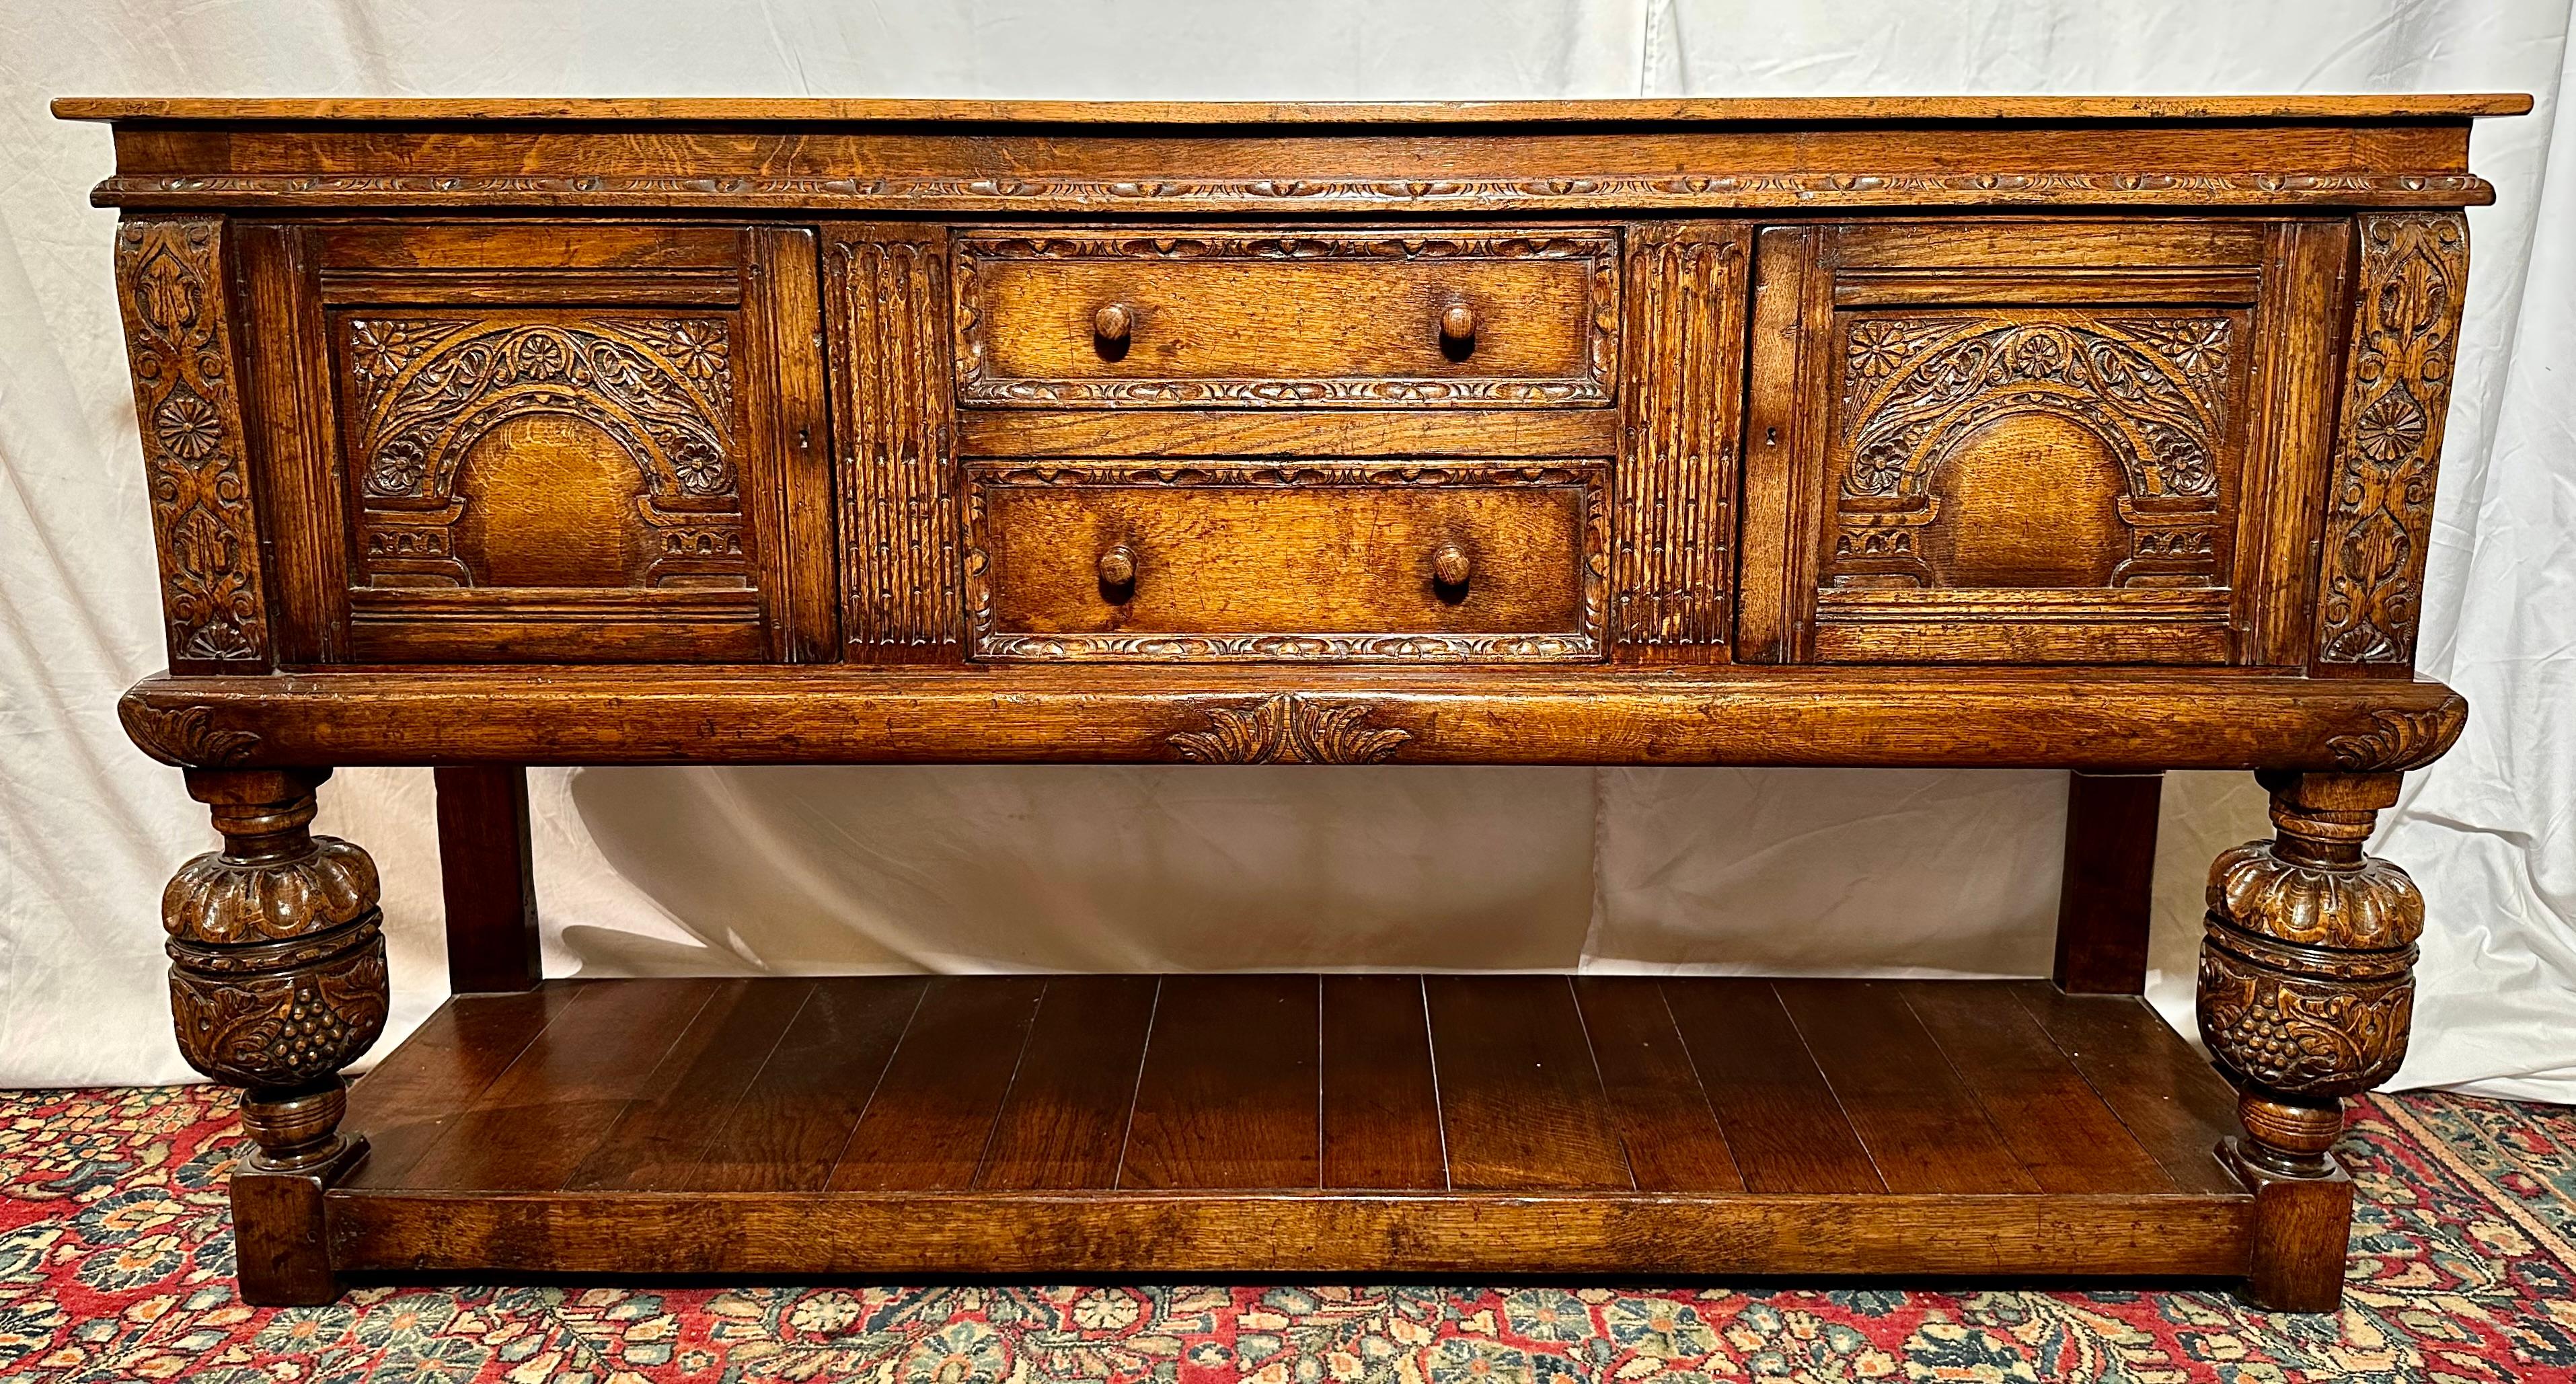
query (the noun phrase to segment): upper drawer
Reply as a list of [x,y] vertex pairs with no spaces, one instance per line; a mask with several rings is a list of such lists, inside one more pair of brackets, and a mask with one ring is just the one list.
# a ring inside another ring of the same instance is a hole
[[1612,400],[1619,312],[1616,237],[1608,231],[1363,230],[1118,232],[964,234],[954,242],[958,401],[969,406],[1177,406],[1598,405]]

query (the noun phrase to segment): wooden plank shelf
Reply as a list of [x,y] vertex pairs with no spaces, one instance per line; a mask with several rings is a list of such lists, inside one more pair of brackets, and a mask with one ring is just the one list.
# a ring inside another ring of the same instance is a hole
[[370,1146],[324,1196],[335,1271],[1100,1275],[1306,1273],[2245,1275],[2255,1243],[2255,1198],[2217,1158],[2235,1103],[2227,1085],[2136,997],[2068,997],[2046,983],[1264,974],[1229,975],[553,981],[525,993],[457,996],[352,1089],[346,1125]]

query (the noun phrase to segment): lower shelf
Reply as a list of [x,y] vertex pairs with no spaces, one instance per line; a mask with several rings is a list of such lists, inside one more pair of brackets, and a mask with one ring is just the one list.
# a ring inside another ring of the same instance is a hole
[[837,1274],[1619,1273],[1926,1273],[2244,1275],[2253,1249],[2254,1199],[2213,1152],[2233,1123],[2229,1088],[2138,999],[2065,997],[2043,982],[1888,982],[1494,976],[1231,975],[589,981],[453,1000],[353,1088],[346,1127],[369,1139],[369,1154],[325,1198],[331,1261],[340,1270]]

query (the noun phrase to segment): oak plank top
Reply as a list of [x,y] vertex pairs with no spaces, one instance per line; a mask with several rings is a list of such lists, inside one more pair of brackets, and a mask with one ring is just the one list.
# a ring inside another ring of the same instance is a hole
[[1631,123],[2227,120],[2355,121],[2448,120],[2525,114],[2533,99],[2522,93],[2430,93],[2415,95],[1983,96],[1763,97],[1566,100],[1342,102],[1219,102],[685,97],[681,98],[63,97],[52,102],[52,114],[66,120],[213,122],[407,122],[498,121],[938,123],[1233,125],[1318,124]]

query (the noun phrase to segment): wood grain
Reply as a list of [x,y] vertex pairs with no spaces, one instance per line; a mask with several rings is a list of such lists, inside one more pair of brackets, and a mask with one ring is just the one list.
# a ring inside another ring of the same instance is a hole
[[524,766],[442,766],[434,774],[450,992],[528,991],[542,979],[542,961],[534,883],[530,820]]
[[1321,1186],[1330,1189],[1446,1189],[1449,1185],[1445,1139],[1422,980],[1413,976],[1329,975],[1321,978]]
[[713,1190],[807,1192],[826,1188],[921,1004],[926,980],[910,976],[833,977],[815,981],[752,1081],[715,1126],[698,1162],[686,1175],[685,1186]]
[[1320,1185],[1319,991],[1316,977],[1293,975],[1166,976],[1138,1086],[1117,1186],[1123,1189],[1179,1189],[1225,1187],[1312,1188]]
[[986,1190],[1116,1187],[1149,1032],[1158,1007],[1159,979],[1151,976],[1068,976],[1048,979],[1022,1059],[974,1184]]
[[2162,774],[2103,775],[2077,770],[2069,776],[2064,857],[2052,976],[2059,989],[2076,994],[2143,994],[2146,979]]
[[2407,95],[2030,96],[1661,98],[1566,101],[1262,102],[1026,101],[813,98],[260,98],[58,97],[50,113],[65,120],[293,121],[522,120],[1026,122],[1084,124],[1483,123],[1630,121],[1793,121],[2248,119],[2423,119],[2523,115],[2533,107],[2525,93]]
[[1464,1189],[1529,1188],[1629,1188],[1635,1186],[1574,996],[1565,978],[1548,976],[1431,977],[1424,980],[1452,1187]]
[[1022,1055],[1044,983],[1038,979],[1006,977],[991,981],[941,976],[931,981],[831,1174],[830,1187],[837,1192],[971,1187]]
[[[1591,524],[1603,481],[1597,471],[1549,466],[1522,478],[1503,472],[1433,473],[1416,482],[1382,471],[1330,485],[1300,480],[1266,483],[1258,472],[1216,470],[1187,484],[1170,484],[1108,468],[1073,471],[978,469],[969,473],[969,542],[983,569],[970,581],[974,652],[979,658],[1242,657],[1246,658],[1597,658],[1601,643],[1588,571],[1595,545]],[[1444,544],[1463,549],[1475,575],[1461,590],[1435,580],[1435,557]],[[1098,562],[1114,546],[1132,554],[1134,580],[1114,591],[1100,579]]]
[[1635,1186],[1646,1192],[1700,1192],[1740,1190],[1745,1186],[1694,1066],[1668,1009],[1660,982],[1649,977],[1585,977],[1572,982],[1584,1025]]

